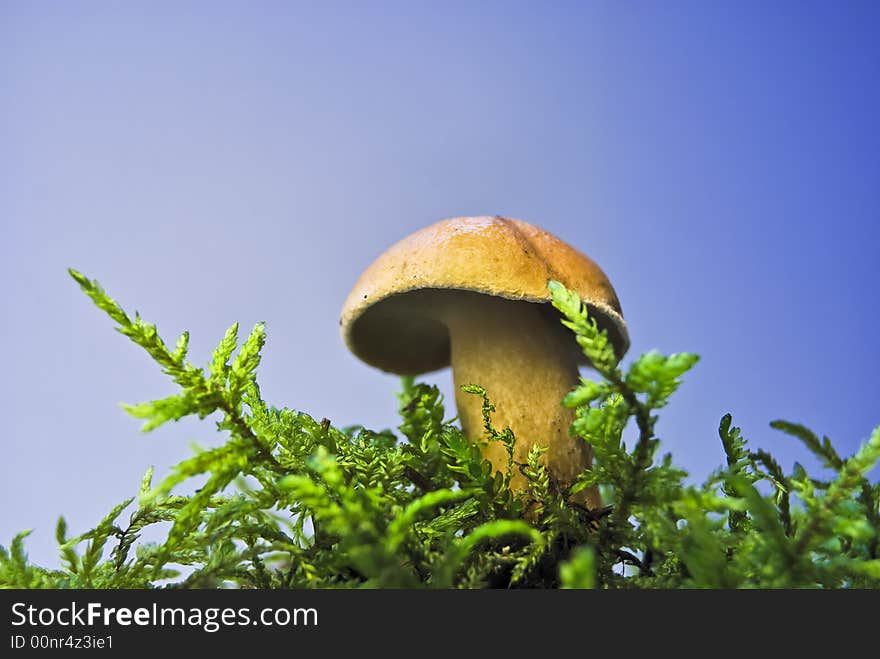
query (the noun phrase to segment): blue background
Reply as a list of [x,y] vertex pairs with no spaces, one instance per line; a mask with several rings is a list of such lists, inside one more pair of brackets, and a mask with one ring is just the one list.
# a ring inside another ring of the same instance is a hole
[[[36,528],[28,546],[33,559],[55,565],[54,521],[66,514],[75,533],[91,526],[116,502],[134,493],[146,465],[156,464],[158,475],[189,453],[188,443],[216,444],[212,423],[185,420],[144,436],[116,404],[167,396],[175,389],[141,350],[116,333],[66,275],[68,265],[99,279],[128,310],[137,309],[170,339],[189,328],[194,361],[204,364],[228,325],[267,320],[269,337],[259,375],[266,399],[344,424],[359,423],[379,428],[395,424],[397,380],[357,362],[345,349],[336,329],[340,305],[362,269],[391,243],[434,220],[457,215],[502,214],[537,223],[594,257],[615,284],[634,340],[629,359],[647,350],[698,352],[703,357],[663,415],[657,431],[678,462],[700,481],[721,461],[717,422],[729,410],[756,447],[772,450],[788,470],[795,459],[816,465],[795,441],[767,427],[777,417],[805,423],[851,453],[880,421],[878,299],[880,228],[880,3],[870,2],[299,3],[0,2],[0,246],[3,437],[0,543],[22,528]],[[428,377],[451,394],[451,376],[446,370]]]

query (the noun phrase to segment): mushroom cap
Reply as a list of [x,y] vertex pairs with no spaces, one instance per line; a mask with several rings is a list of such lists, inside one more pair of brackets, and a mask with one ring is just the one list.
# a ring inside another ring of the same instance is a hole
[[[365,362],[382,370],[402,375],[413,375],[436,370],[450,365],[450,340],[448,328],[437,311],[465,297],[487,295],[541,305],[557,323],[560,316],[550,303],[548,280],[555,279],[580,295],[600,328],[605,328],[619,358],[629,348],[629,338],[617,296],[608,278],[593,260],[547,231],[521,220],[486,216],[445,219],[419,230],[396,243],[375,260],[361,275],[343,305],[340,321],[342,338],[350,351]],[[588,363],[572,337],[572,348],[579,362]]]

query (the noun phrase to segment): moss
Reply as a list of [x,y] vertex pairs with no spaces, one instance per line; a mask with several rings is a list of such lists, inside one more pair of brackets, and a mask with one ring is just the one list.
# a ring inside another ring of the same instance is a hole
[[[698,362],[696,355],[647,353],[622,370],[606,337],[575,293],[551,282],[554,304],[598,374],[596,382],[585,381],[563,399],[577,413],[571,432],[593,446],[595,466],[564,489],[547,473],[536,445],[524,464],[512,463],[528,480],[527,495],[509,490],[509,478],[493,469],[456,425],[449,422],[437,388],[405,378],[399,396],[399,432],[337,427],[298,411],[270,406],[262,398],[255,378],[266,331],[259,323],[239,347],[237,325],[230,328],[205,370],[187,362],[188,334],[169,349],[153,325],[125,313],[95,282],[71,270],[84,292],[117,323],[119,331],[146,350],[181,390],[174,396],[126,408],[149,429],[191,414],[202,418],[219,411],[225,444],[183,460],[156,486],[148,469],[136,497],[122,502],[92,529],[69,539],[63,517],[57,530],[63,565],[54,570],[28,563],[22,532],[0,554],[0,586],[23,588],[120,588],[185,587],[293,588],[408,587],[471,588],[541,587],[660,588],[879,587],[878,541],[880,486],[864,477],[880,457],[880,427],[853,457],[841,458],[828,440],[797,424],[777,420],[772,426],[801,440],[836,475],[828,481],[811,477],[798,465],[787,475],[770,454],[752,451],[727,414],[718,427],[724,463],[699,486],[687,485],[670,455],[658,456],[657,411],[668,403],[685,373]],[[477,382],[467,390],[483,398],[487,442],[501,442],[507,451],[515,437],[491,424],[492,405]],[[576,491],[598,486],[605,494],[605,506],[590,510],[574,502]],[[171,521],[167,535],[158,544],[139,541],[143,528]],[[175,493],[197,475],[208,480],[193,494]],[[639,436],[630,450],[620,438],[631,423]]]

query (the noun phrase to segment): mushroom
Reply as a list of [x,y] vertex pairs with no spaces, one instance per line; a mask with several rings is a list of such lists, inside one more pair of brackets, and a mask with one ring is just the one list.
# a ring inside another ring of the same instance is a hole
[[[466,435],[477,441],[483,436],[482,400],[461,390],[461,384],[479,384],[496,406],[492,424],[502,428],[508,425],[515,434],[514,463],[525,463],[530,448],[537,443],[548,447],[544,457],[550,476],[563,488],[591,466],[592,450],[584,440],[568,435],[575,411],[561,406],[562,397],[578,383],[578,365],[586,362],[571,332],[561,325],[558,312],[550,304],[548,280],[557,280],[580,295],[600,327],[606,329],[618,356],[625,354],[629,341],[619,302],[607,277],[591,259],[550,233],[524,221],[497,217],[463,217],[443,220],[415,232],[389,248],[364,271],[343,305],[340,322],[344,343],[361,360],[384,371],[400,375],[418,375],[452,365],[459,419]],[[499,442],[489,442],[482,451],[496,470],[507,470],[507,452]],[[595,490],[583,492],[578,501],[593,508],[602,504]],[[515,468],[510,487],[521,492],[526,487],[525,477]]]

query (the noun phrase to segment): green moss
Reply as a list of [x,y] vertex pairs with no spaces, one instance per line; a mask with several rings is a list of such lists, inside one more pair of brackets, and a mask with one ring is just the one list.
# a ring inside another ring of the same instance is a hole
[[[777,420],[772,426],[802,441],[836,476],[830,480],[811,478],[799,464],[787,475],[770,454],[752,451],[727,414],[718,427],[725,462],[700,486],[687,485],[669,455],[657,457],[656,417],[697,359],[696,355],[646,353],[624,370],[578,296],[554,281],[550,285],[555,305],[599,375],[597,382],[583,381],[563,402],[577,411],[572,433],[593,445],[596,464],[566,491],[560,491],[542,465],[538,446],[520,468],[529,483],[526,515],[522,498],[508,490],[509,479],[493,472],[476,445],[448,420],[437,388],[405,378],[399,396],[399,435],[356,427],[339,428],[301,412],[269,406],[261,397],[255,376],[266,334],[259,323],[239,347],[237,324],[230,328],[205,370],[187,362],[187,333],[170,349],[152,325],[129,315],[94,282],[71,270],[84,292],[117,323],[119,331],[147,351],[180,390],[168,398],[126,407],[149,430],[185,416],[219,414],[225,444],[182,461],[156,486],[148,469],[136,498],[122,502],[91,530],[69,539],[63,517],[56,528],[63,566],[53,570],[29,564],[24,549],[25,531],[0,551],[0,586],[23,588],[149,588],[158,586],[267,588],[500,587],[635,588],[880,587],[878,544],[880,486],[864,476],[880,458],[880,427],[853,457],[841,458],[830,443],[800,425]],[[595,484],[602,489],[608,505],[595,511],[568,503],[568,494]],[[512,445],[512,432],[491,425],[492,404],[476,382],[467,391],[483,397],[487,440]],[[164,521],[172,524],[161,543],[140,542],[141,530]],[[196,475],[207,479],[194,495],[174,493]],[[622,441],[623,430],[632,423],[639,435],[631,450]]]

